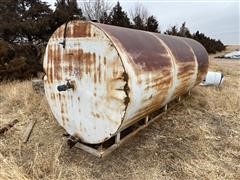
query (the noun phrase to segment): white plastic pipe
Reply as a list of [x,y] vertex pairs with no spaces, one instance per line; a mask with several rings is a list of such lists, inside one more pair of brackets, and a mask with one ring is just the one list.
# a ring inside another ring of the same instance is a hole
[[202,82],[201,85],[212,85],[219,86],[223,83],[224,77],[224,76],[222,72],[216,72],[208,71],[207,75],[206,76]]

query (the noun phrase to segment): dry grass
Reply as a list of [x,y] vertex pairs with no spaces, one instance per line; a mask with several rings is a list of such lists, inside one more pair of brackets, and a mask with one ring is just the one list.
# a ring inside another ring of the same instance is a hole
[[[0,88],[0,126],[14,119],[21,121],[3,135],[0,136],[0,179],[107,179],[226,179],[240,179],[240,86],[239,82],[240,72],[240,61],[235,61],[214,59],[211,54],[211,59],[210,68],[214,70],[219,70],[224,72],[225,76],[225,81],[220,91],[212,87],[203,87],[199,86],[193,89],[192,96],[185,98],[180,105],[139,133],[128,142],[104,159],[99,159],[87,153],[77,149],[69,149],[66,144],[66,140],[61,135],[65,132],[55,121],[51,113],[44,97],[34,92],[31,87],[31,83],[27,81],[23,82],[1,83]],[[29,121],[35,118],[38,120],[28,143],[24,145],[21,141],[25,129]]]

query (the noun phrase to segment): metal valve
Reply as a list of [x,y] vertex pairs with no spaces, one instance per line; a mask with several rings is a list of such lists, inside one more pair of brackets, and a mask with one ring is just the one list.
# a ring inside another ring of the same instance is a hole
[[66,84],[57,86],[57,89],[59,92],[68,90],[69,89],[73,89],[73,85],[69,82],[69,79]]

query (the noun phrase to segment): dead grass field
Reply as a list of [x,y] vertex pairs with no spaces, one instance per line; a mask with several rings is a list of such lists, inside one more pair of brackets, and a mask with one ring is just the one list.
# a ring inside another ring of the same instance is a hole
[[[147,128],[141,131],[128,142],[104,159],[99,159],[87,153],[75,148],[69,149],[63,136],[64,131],[57,123],[52,116],[47,103],[44,97],[34,92],[29,81],[8,83],[6,82],[0,84],[0,126],[14,119],[20,120],[16,125],[4,134],[0,136],[0,179],[99,179],[240,179],[240,65],[240,61],[214,59],[214,55],[210,55],[210,69],[223,71],[225,75],[225,79],[222,89],[218,90],[213,87],[204,87],[198,86],[194,88],[191,95],[185,98],[175,109],[168,112],[167,115],[156,121]],[[28,143],[22,144],[22,137],[27,125],[31,119],[38,119]]]

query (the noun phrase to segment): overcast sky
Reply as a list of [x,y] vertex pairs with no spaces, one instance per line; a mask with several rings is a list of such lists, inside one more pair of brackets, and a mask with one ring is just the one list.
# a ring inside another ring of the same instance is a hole
[[[144,5],[147,9],[150,15],[154,15],[159,22],[159,27],[162,33],[163,32],[172,25],[176,25],[180,26],[185,21],[187,26],[191,32],[195,32],[198,30],[213,38],[221,40],[224,44],[240,44],[240,1],[238,0],[178,0],[142,0],[120,0],[120,3],[124,10],[128,12],[128,16],[131,9],[139,2]],[[44,0],[53,5],[55,2],[55,0]],[[114,6],[117,0],[109,0]],[[78,0],[80,5],[82,1]]]

